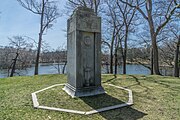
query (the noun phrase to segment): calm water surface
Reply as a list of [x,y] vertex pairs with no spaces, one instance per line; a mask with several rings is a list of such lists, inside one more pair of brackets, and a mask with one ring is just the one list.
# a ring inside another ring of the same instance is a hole
[[[131,65],[133,64],[129,65],[128,63],[127,68],[127,74],[141,74],[146,75],[150,74],[150,70],[141,65],[133,65],[135,64]],[[39,73],[40,75],[45,74],[58,74],[58,70],[56,69],[57,65],[48,65],[44,66],[40,65],[39,69]],[[27,70],[22,70],[20,73],[21,76],[32,76],[34,73],[34,67],[30,67],[32,68],[28,68]],[[7,74],[7,70],[0,70],[0,78],[3,78],[7,77],[8,73]],[[107,73],[107,71],[106,66],[102,66],[102,73]],[[121,74],[122,72],[122,68],[120,65],[118,68],[118,73]],[[61,69],[60,70],[61,74],[62,72],[62,67],[64,66],[60,66]],[[18,76],[17,74],[16,76]]]

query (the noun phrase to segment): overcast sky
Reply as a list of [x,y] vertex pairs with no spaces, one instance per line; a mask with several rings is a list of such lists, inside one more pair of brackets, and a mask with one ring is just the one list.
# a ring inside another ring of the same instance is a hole
[[[9,43],[8,37],[16,36],[17,35],[28,36],[34,39],[38,40],[39,26],[40,17],[37,15],[36,15],[25,9],[21,6],[19,4],[16,0],[1,0],[0,6],[0,10],[1,14],[0,15],[0,46],[4,46],[9,44],[8,41]],[[49,44],[52,49],[56,49],[59,46],[66,44],[66,36],[65,38],[66,33],[62,31],[66,29],[66,25],[67,17],[61,17],[59,18],[58,18],[52,29],[48,30],[47,34],[43,36],[43,39]],[[58,0],[60,1],[59,5],[59,9],[60,11],[64,8],[65,0]]]

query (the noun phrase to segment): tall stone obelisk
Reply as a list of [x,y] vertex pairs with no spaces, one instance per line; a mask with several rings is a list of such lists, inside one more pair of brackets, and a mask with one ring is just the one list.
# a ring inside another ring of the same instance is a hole
[[73,14],[69,20],[68,18],[67,39],[67,71],[68,79],[67,83],[63,89],[70,95],[73,97],[79,97],[96,95],[106,93],[101,85],[101,18],[96,16],[93,10],[93,9],[82,7],[78,7],[73,13]]

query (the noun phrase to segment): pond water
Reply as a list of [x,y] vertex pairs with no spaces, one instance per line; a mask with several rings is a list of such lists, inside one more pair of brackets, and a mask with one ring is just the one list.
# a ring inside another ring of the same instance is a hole
[[[146,75],[150,74],[150,70],[141,65],[129,64],[127,66],[127,74],[141,74]],[[55,64],[53,65],[40,65],[39,68],[39,73],[40,75],[45,74],[58,74],[57,65]],[[34,67],[30,67],[32,68],[27,68],[27,70],[22,70],[20,73],[21,76],[32,76],[34,73]],[[0,70],[0,78],[4,78],[8,76],[7,70]],[[105,73],[107,73],[107,69],[106,69],[107,67],[106,66],[102,66],[102,74]],[[122,74],[122,66],[119,66],[118,69],[118,73],[121,74]],[[63,66],[60,66],[60,73],[62,73],[62,70]],[[18,76],[17,74],[16,76]]]

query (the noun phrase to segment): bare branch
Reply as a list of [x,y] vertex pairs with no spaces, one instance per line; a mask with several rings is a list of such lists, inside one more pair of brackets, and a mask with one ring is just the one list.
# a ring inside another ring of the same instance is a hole
[[[169,15],[167,11],[167,14],[165,16],[166,19],[161,25],[160,24],[156,30],[156,33],[154,34],[158,35],[158,34],[163,27],[170,21],[171,17],[174,13],[175,11],[178,7],[179,6],[180,6],[180,5],[177,5],[170,11]],[[170,5],[169,6],[172,4],[170,2]],[[168,8],[169,8],[170,7],[168,7]]]

